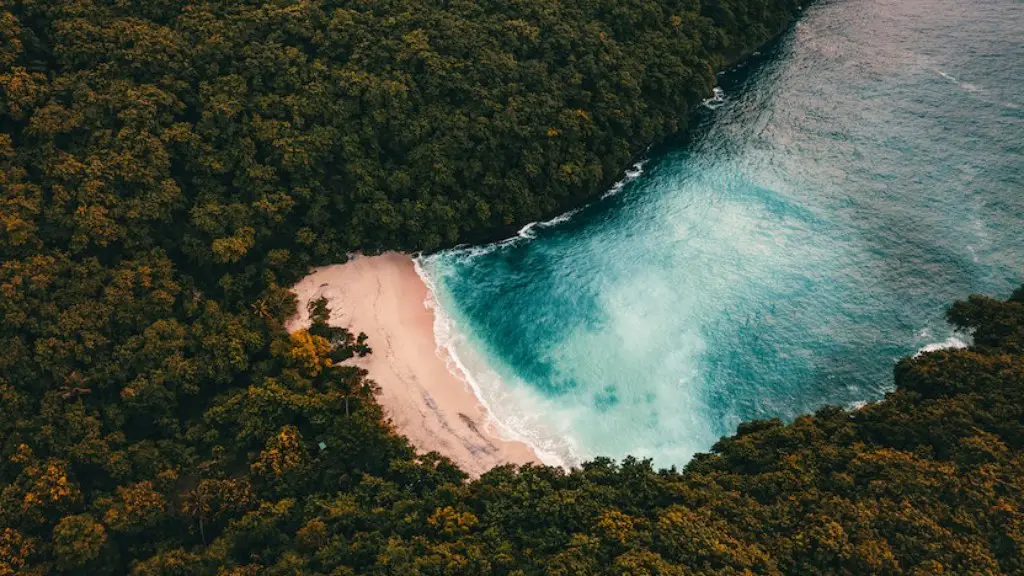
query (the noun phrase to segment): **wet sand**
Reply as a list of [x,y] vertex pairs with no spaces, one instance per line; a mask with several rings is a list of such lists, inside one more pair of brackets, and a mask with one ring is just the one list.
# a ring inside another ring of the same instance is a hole
[[354,333],[365,332],[373,352],[368,357],[351,359],[347,362],[364,368],[381,389],[378,400],[397,429],[421,452],[436,451],[450,458],[474,478],[498,464],[540,462],[534,451],[524,442],[503,440],[496,431],[497,426],[466,382],[447,368],[447,351],[437,346],[434,333],[434,311],[425,305],[429,291],[417,273],[410,255],[388,253],[379,256],[359,256],[344,264],[318,268],[292,288],[298,297],[299,313],[288,322],[288,330],[293,331],[309,326],[307,303],[322,296],[328,298],[332,324],[345,327]]

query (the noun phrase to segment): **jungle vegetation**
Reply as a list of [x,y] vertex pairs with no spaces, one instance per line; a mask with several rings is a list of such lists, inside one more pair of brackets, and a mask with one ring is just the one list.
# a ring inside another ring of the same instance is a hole
[[426,250],[487,237],[592,197],[642,150],[681,130],[714,83],[714,72],[782,31],[799,9],[793,0],[61,0],[0,0],[0,574],[248,575],[253,574],[1024,574],[1024,288],[1005,301],[975,296],[950,308],[950,321],[975,335],[972,349],[932,353],[898,363],[893,394],[856,412],[828,408],[790,423],[750,422],[680,470],[655,470],[648,461],[596,459],[571,472],[540,466],[498,468],[474,481],[438,454],[418,455],[386,422],[365,373],[339,360],[373,351],[364,337],[327,325],[325,303],[314,303],[311,328],[291,335],[282,327],[297,305],[287,287],[313,265],[344,260],[352,250]]

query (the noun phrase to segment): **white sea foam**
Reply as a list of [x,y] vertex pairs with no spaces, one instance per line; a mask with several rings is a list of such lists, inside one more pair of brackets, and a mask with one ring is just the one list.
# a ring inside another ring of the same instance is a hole
[[516,236],[522,239],[532,239],[536,237],[536,233],[531,230],[537,225],[537,222],[530,222],[524,226],[517,232]]
[[[420,255],[413,259],[415,271],[427,288],[427,296],[424,302],[425,307],[432,310],[434,314],[434,334],[437,354],[444,360],[449,371],[469,385],[474,394],[485,410],[489,424],[495,429],[496,435],[505,440],[522,442],[530,446],[544,464],[568,469],[582,461],[576,454],[575,445],[570,437],[562,437],[560,442],[552,438],[545,439],[538,430],[531,428],[526,418],[509,418],[505,420],[499,419],[480,383],[472,371],[467,368],[456,345],[459,335],[452,321],[440,305],[436,296],[436,287],[432,280],[422,267]],[[500,380],[496,385],[501,386]]]
[[[941,70],[934,68],[933,70],[941,77],[954,83],[963,90],[973,94],[981,94],[985,92],[984,88],[976,84],[968,82],[963,82],[951,75]],[[997,103],[1001,105],[1006,105],[1006,103]]]
[[[515,245],[523,241],[533,240],[537,236],[536,229],[543,229],[553,227],[568,221],[581,211],[586,205],[564,213],[546,221],[529,223],[520,228],[515,235],[505,239],[480,246],[458,245],[447,252],[454,254],[458,254],[460,258],[473,258],[485,255],[501,249]],[[644,159],[635,163],[625,171],[622,179],[614,184],[609,190],[602,195],[601,200],[613,196],[623,189],[625,185],[640,177],[648,160]]]
[[459,245],[452,248],[446,252],[457,254],[461,257],[472,258],[488,254],[496,250],[515,245],[521,242],[536,239],[536,229],[542,229],[549,228],[568,221],[580,211],[580,209],[574,209],[546,221],[529,223],[520,228],[515,235],[505,239],[480,246]]
[[[527,386],[510,386],[492,369],[486,366],[488,360],[480,358],[468,363],[465,355],[477,355],[471,346],[458,346],[467,339],[458,332],[454,323],[440,305],[435,284],[423,268],[423,256],[417,256],[414,261],[416,271],[428,289],[428,295],[424,305],[435,313],[434,330],[438,354],[444,359],[449,370],[467,383],[486,410],[490,423],[494,425],[499,437],[523,442],[531,446],[545,464],[567,468],[580,463],[583,459],[568,430],[558,430],[542,422],[534,414],[549,414],[548,422],[571,422],[574,418],[558,406],[550,405]],[[441,254],[459,260],[472,259],[536,238],[538,229],[550,228],[568,221],[583,209],[577,208],[546,221],[528,223],[509,238],[481,246],[458,246]],[[620,192],[625,185],[642,176],[647,160],[640,160],[626,170],[622,179],[603,195],[602,199]],[[501,410],[495,411],[495,402],[501,404]],[[470,369],[467,364],[473,365],[475,369]]]
[[600,198],[603,199],[613,196],[617,194],[621,191],[625,184],[625,181],[620,181],[616,183],[606,192]]
[[983,96],[987,92],[984,88],[976,84],[968,82],[962,82],[957,78],[937,68],[932,68],[933,71],[943,78],[955,84],[963,90],[973,95],[977,98],[987,103],[1010,109],[1018,110],[1022,107],[1012,102],[990,99]]
[[537,228],[549,228],[566,222],[570,220],[578,213],[580,209],[575,209],[548,220],[537,224]]
[[720,87],[715,87],[713,90],[712,96],[706,99],[702,103],[703,106],[711,110],[715,110],[726,104],[727,101],[725,93]]
[[962,335],[954,335],[941,342],[928,344],[920,348],[914,356],[915,358],[925,353],[948,349],[963,349],[969,347],[970,345],[968,338]]
[[979,263],[980,261],[978,256],[973,246],[969,245],[966,246],[966,247],[971,256],[973,262],[975,263]]
[[626,170],[622,179],[617,182],[606,192],[601,196],[601,200],[618,194],[627,184],[640,177],[643,173],[647,160],[645,159],[633,164],[630,168]]
[[473,258],[485,255],[493,252],[519,243],[523,241],[531,240],[536,237],[535,227],[545,227],[545,223],[531,222],[524,226],[514,235],[506,239],[479,246],[459,245],[454,247],[446,252],[454,254],[458,254],[460,258]]
[[[536,229],[543,229],[552,227],[568,221],[587,206],[583,206],[564,213],[546,221],[528,223],[518,230],[516,234],[506,239],[481,246],[471,246],[461,245],[455,247],[448,252],[457,253],[462,257],[471,258],[480,256],[536,238]],[[625,171],[623,178],[612,186],[609,190],[602,195],[600,199],[605,199],[618,193],[627,184],[642,175],[648,160],[644,159],[635,163]]]

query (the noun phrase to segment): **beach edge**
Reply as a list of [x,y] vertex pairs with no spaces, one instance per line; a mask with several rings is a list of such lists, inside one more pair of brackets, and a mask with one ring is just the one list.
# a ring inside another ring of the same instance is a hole
[[378,401],[397,432],[407,438],[420,454],[435,451],[449,458],[472,477],[477,477],[494,467],[505,464],[542,464],[537,451],[525,441],[504,438],[494,430],[502,427],[464,376],[450,369],[446,349],[438,343],[435,331],[436,305],[431,289],[421,276],[413,256],[395,251],[375,256],[356,255],[349,262],[316,268],[291,288],[298,301],[297,313],[285,323],[289,333],[309,326],[308,303],[324,296],[331,311],[331,324],[347,328],[355,334],[366,332],[373,353],[363,358],[350,359],[344,363],[366,369],[369,378],[379,385]]

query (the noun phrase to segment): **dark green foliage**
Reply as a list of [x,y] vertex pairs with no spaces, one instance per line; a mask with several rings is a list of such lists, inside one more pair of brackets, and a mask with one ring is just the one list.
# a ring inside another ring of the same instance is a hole
[[643,149],[684,127],[693,107],[711,91],[715,68],[729,56],[748,51],[780,31],[795,13],[792,0],[503,2],[353,1],[222,2],[74,0],[55,2],[5,0],[6,69],[0,80],[11,179],[24,188],[6,214],[9,255],[26,254],[43,244],[64,246],[74,254],[134,251],[158,245],[196,270],[219,276],[228,267],[250,281],[247,266],[300,272],[312,261],[340,258],[351,249],[431,249],[493,234],[556,211],[597,191]]
[[314,264],[343,260],[351,250],[427,249],[490,236],[589,197],[646,147],[677,131],[712,86],[715,70],[778,33],[796,12],[792,0],[348,1],[0,0],[0,574],[661,574],[1024,573],[1022,343],[1024,287],[1006,303],[976,296],[951,308],[950,321],[975,333],[977,347],[904,360],[896,368],[897,390],[886,400],[854,413],[830,408],[792,423],[752,422],[680,471],[654,471],[648,462],[596,460],[571,473],[546,467],[499,468],[474,481],[437,454],[418,455],[386,422],[364,371],[334,362],[372,352],[364,335],[329,326],[325,302],[313,302],[311,328],[289,335],[282,323],[296,308],[287,286]]

